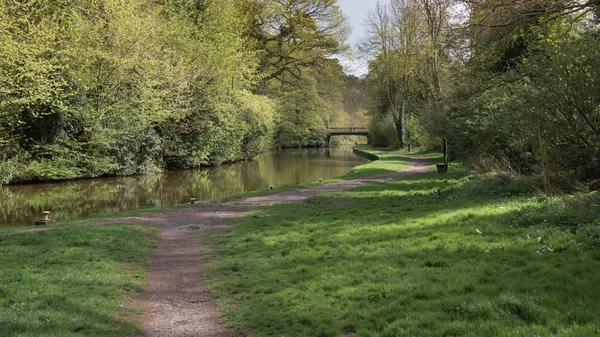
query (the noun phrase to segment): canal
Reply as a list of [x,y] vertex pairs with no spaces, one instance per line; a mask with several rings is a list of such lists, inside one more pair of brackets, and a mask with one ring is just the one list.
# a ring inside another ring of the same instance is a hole
[[191,197],[201,200],[219,197],[267,188],[271,185],[278,187],[326,179],[344,175],[354,167],[368,161],[353,154],[352,147],[332,147],[311,149],[288,149],[277,151],[250,161],[240,162],[214,167],[175,171],[156,174],[106,178],[39,184],[13,185],[0,188],[0,226],[18,226],[31,225],[40,218],[42,210],[50,210],[52,219],[62,222],[77,219],[96,214],[108,214],[121,211],[155,207],[161,207],[188,202]]

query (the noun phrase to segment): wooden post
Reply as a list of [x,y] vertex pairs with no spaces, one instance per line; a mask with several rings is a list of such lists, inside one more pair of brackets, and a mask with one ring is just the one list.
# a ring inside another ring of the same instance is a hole
[[549,174],[548,166],[547,149],[545,139],[545,132],[543,126],[539,126],[539,135],[541,152],[542,162],[543,174],[545,186],[546,193],[549,198],[553,197],[552,196],[552,192]]
[[411,142],[410,135],[410,131],[407,131],[407,144],[409,154],[411,150]]
[[444,164],[444,169],[446,173],[448,169],[448,151],[447,142],[447,138],[444,137],[443,140],[443,146]]
[[436,164],[437,172],[440,173],[446,173],[448,170],[448,156],[447,139],[443,137],[443,163],[440,163]]

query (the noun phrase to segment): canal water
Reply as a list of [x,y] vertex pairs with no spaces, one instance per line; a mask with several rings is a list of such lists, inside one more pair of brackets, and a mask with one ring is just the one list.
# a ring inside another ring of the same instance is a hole
[[201,200],[224,196],[267,188],[271,185],[280,186],[303,183],[345,175],[353,167],[368,161],[353,154],[351,147],[333,147],[310,149],[286,149],[262,156],[254,160],[234,163],[216,167],[164,172],[166,173],[124,177],[104,178],[41,184],[13,185],[0,188],[0,226],[14,226],[33,225],[36,219],[40,219],[42,210],[51,210],[51,218],[57,221],[73,220],[96,214],[108,214],[126,210],[166,206],[188,202],[191,197]]

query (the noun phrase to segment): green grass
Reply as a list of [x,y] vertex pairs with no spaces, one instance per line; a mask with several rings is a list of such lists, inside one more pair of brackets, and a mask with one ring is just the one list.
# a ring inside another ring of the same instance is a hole
[[208,281],[212,292],[218,296],[226,313],[225,322],[239,329],[244,336],[453,336],[597,336],[600,330],[600,210],[600,193],[562,196],[549,200],[541,196],[541,182],[524,177],[500,175],[472,176],[453,164],[448,174],[429,173],[384,183],[371,184],[347,191],[316,196],[303,205],[280,205],[258,211],[235,222],[231,233],[204,241],[219,261],[207,268]]
[[391,173],[405,169],[409,167],[411,162],[409,157],[395,153],[391,151],[379,150],[375,150],[365,145],[359,145],[354,148],[360,151],[368,152],[378,157],[379,159],[363,165],[358,166],[349,171],[348,174],[340,179],[354,179],[383,174]]
[[156,244],[153,238],[153,229],[135,225],[71,228],[4,237],[0,237],[0,336],[131,336],[139,333],[137,313],[130,307],[128,294],[143,291],[147,284],[146,265],[147,258]]

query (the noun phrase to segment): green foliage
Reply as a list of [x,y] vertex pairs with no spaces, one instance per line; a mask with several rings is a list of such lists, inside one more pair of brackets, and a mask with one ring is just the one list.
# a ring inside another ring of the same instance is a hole
[[477,166],[491,166],[487,168],[523,172],[534,172],[540,170],[539,129],[543,126],[551,160],[551,170],[570,179],[588,180],[598,176],[597,162],[600,157],[596,144],[600,143],[597,126],[600,121],[599,109],[600,103],[598,83],[598,40],[596,36],[584,30],[573,29],[560,19],[545,26],[533,26],[524,34],[537,36],[528,43],[528,50],[521,55],[518,64],[514,64],[511,70],[497,76],[495,85],[474,95],[452,113],[451,136],[460,157],[468,159]]
[[141,173],[157,172],[162,169],[159,165],[161,164],[160,160],[155,158],[156,153],[160,153],[161,147],[161,140],[154,128],[148,127],[144,129],[127,129],[126,132],[119,132],[111,138],[113,142],[108,152],[110,157],[115,158],[110,162],[115,162],[118,166],[116,169],[112,168],[105,171],[97,168],[93,169],[88,167],[88,171],[106,173],[115,171],[120,175],[129,175]]
[[[539,131],[544,129],[553,181],[565,186],[590,181],[592,190],[599,173],[600,102],[598,80],[600,76],[598,27],[592,14],[597,5],[593,3],[576,3],[545,1],[518,2],[501,0],[469,2],[465,7],[469,14],[461,24],[442,14],[435,18],[442,28],[436,38],[431,34],[419,35],[428,31],[433,21],[415,31],[409,28],[415,24],[409,15],[427,17],[436,12],[444,14],[444,7],[450,3],[444,0],[390,0],[387,4],[379,6],[371,14],[371,45],[378,51],[370,64],[370,89],[373,101],[370,111],[373,129],[388,114],[393,117],[399,132],[405,120],[405,130],[411,131],[415,146],[438,150],[442,136],[449,140],[451,154],[466,161],[477,170],[534,173],[541,172]],[[415,42],[424,52],[406,53],[406,46]],[[401,91],[404,99],[410,102],[408,110],[400,110],[399,97]],[[409,114],[407,119],[402,119],[399,110]],[[437,38],[434,51],[429,48]],[[414,62],[407,62],[408,55]],[[414,40],[415,34],[422,39]]]
[[346,20],[336,0],[279,0],[264,2],[253,0],[236,0],[237,5],[245,16],[246,32],[257,49],[262,50],[261,66],[264,73],[263,82],[273,81],[283,83],[290,83],[290,79],[301,79],[306,70],[323,68],[328,62],[329,56],[334,55],[344,48],[341,44],[349,30]]
[[[48,180],[144,173],[169,168],[186,168],[252,158],[271,149],[276,132],[284,136],[275,141],[278,146],[302,146],[323,144],[323,130],[332,111],[338,111],[341,104],[342,70],[338,63],[327,58],[329,54],[340,49],[339,39],[344,29],[344,18],[334,0],[295,2],[296,9],[287,8],[284,1],[257,13],[247,11],[255,1],[168,1],[160,2],[109,0],[86,2],[19,2],[0,0],[0,115],[0,155],[6,163],[2,163],[2,183],[35,180]],[[250,20],[255,14],[280,27],[279,42],[256,40],[272,34],[271,28]],[[282,64],[274,61],[278,54],[287,61]],[[322,74],[314,70],[320,67],[328,69]],[[277,21],[280,14],[287,19],[284,23]],[[316,22],[327,23],[326,29]]]
[[7,159],[0,160],[0,185],[7,184],[13,180],[15,175],[19,170],[19,165],[18,158],[13,158]]
[[384,116],[379,115],[377,116],[371,116],[369,127],[369,132],[372,138],[373,144],[374,146],[389,147],[397,147],[400,143],[396,126],[392,117],[388,115]]
[[279,121],[275,140],[278,147],[320,146],[324,144],[325,128],[327,121],[327,107],[323,99],[319,96],[313,79],[307,79],[307,84],[301,88],[288,91],[280,101],[277,108]]
[[441,152],[441,139],[434,134],[432,134],[427,126],[427,114],[415,115],[417,114],[410,114],[406,121],[406,126],[407,130],[410,134],[411,146],[414,148],[418,148],[425,149],[431,151],[437,151]]
[[61,16],[69,13],[44,13],[32,3],[19,3],[3,1],[0,4],[0,72],[0,129],[0,145],[6,142],[24,145],[30,140],[41,141],[51,136],[44,124],[45,119],[65,111],[71,93],[68,83],[68,62],[73,53],[68,47],[66,28],[60,24]]
[[244,158],[253,158],[271,149],[272,145],[273,137],[275,130],[275,109],[274,102],[266,97],[255,95],[248,92],[239,92],[236,98],[239,105],[243,121],[242,123],[245,127],[243,140],[241,146],[241,152]]
[[[532,108],[527,97],[531,93],[532,87],[524,83],[508,83],[482,93],[470,100],[468,105],[453,113],[453,122],[451,126],[452,143],[459,157],[471,159],[475,165],[483,165],[484,170],[489,169],[503,171],[531,172],[531,168],[537,163],[538,145],[539,141],[537,131],[538,127],[533,120],[526,120],[517,112]],[[492,161],[499,165],[486,165],[482,163]]]

